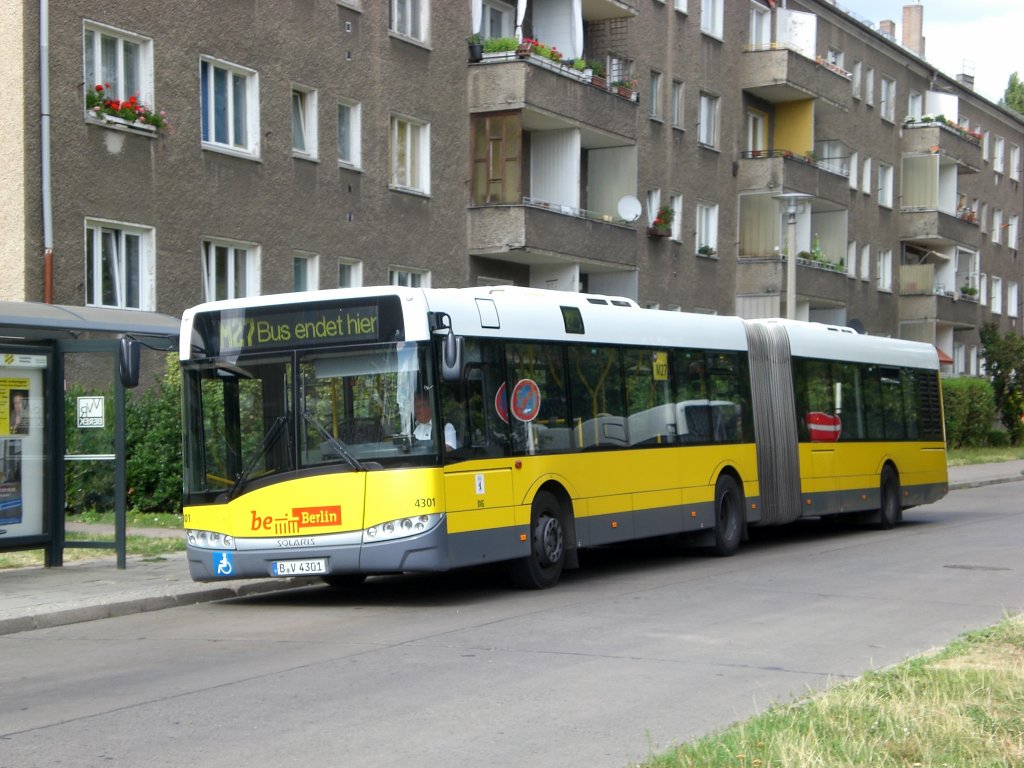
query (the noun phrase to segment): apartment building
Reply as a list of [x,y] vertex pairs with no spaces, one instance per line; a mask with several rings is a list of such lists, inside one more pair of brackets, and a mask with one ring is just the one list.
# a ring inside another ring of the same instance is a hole
[[[230,0],[163,7],[115,0],[40,0],[4,10],[5,111],[0,117],[5,196],[2,206],[3,299],[121,307],[174,314],[204,299],[363,284],[446,286],[506,283],[627,295],[648,306],[754,317],[790,315],[935,343],[952,374],[979,371],[978,328],[990,320],[1021,333],[1020,179],[1024,121],[926,63],[919,17],[903,18],[910,42],[824,1],[684,0],[388,0]],[[475,30],[490,44],[471,55],[466,38]]]

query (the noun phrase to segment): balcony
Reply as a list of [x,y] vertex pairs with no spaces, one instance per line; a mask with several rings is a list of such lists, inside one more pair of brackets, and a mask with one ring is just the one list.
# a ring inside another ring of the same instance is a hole
[[958,173],[977,173],[983,165],[981,144],[977,134],[950,123],[943,118],[908,118],[904,125],[902,148],[905,154],[938,154],[956,161]]
[[635,91],[601,84],[598,80],[570,67],[532,53],[521,59],[515,53],[486,55],[481,63],[469,67],[469,105],[471,113],[517,110],[529,110],[561,118],[568,122],[601,127],[602,131],[616,133],[635,142],[637,98]]
[[473,254],[525,264],[537,264],[561,260],[596,262],[593,255],[600,254],[599,262],[609,268],[635,269],[637,248],[637,228],[611,215],[596,214],[583,210],[526,198],[521,205],[497,205],[470,207],[469,212],[469,248]]
[[972,328],[978,325],[980,316],[979,303],[976,295],[964,295],[957,286],[948,285],[940,279],[933,264],[900,265],[900,307],[899,312],[901,321],[935,321],[961,328]]
[[814,98],[839,111],[845,111],[851,92],[850,73],[823,61],[817,61],[789,48],[774,44],[768,47],[748,49],[741,56],[739,73],[741,87],[746,91],[766,101],[775,104]]
[[754,150],[742,152],[737,172],[738,187],[742,190],[762,190],[779,188],[806,193],[839,203],[848,200],[849,173],[841,164],[819,159],[813,154],[800,154],[785,150]]
[[960,244],[976,247],[979,239],[979,228],[972,215],[966,211],[959,215],[936,210],[923,210],[903,209],[899,218],[900,236],[901,241],[914,243],[925,248],[942,249],[951,244]]

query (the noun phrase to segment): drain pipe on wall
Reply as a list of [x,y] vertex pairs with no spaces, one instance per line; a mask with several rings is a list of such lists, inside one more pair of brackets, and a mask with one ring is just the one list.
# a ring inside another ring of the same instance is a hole
[[53,227],[52,204],[50,135],[50,122],[48,45],[48,0],[40,0],[40,92],[41,166],[43,245],[43,282],[44,303],[53,304]]

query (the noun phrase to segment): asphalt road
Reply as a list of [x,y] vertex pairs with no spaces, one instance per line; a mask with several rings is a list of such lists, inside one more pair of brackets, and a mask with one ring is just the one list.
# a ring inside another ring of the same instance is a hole
[[443,575],[372,579],[357,592],[340,593],[317,587],[1,636],[0,643],[0,767],[95,766],[438,766],[622,767],[650,753],[747,717],[761,709],[945,644],[967,629],[985,626],[1024,608],[1024,509],[1019,482],[953,492],[941,503],[909,512],[905,524],[889,532],[808,523],[761,533],[728,560],[681,552],[661,542],[594,552],[553,591],[512,591],[497,572],[475,570]]

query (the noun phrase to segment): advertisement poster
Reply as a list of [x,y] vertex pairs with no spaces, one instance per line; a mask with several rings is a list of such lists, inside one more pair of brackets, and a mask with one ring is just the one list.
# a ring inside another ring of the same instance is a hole
[[42,370],[47,363],[44,356],[0,353],[0,539],[38,534],[42,532],[43,510],[43,381]]

